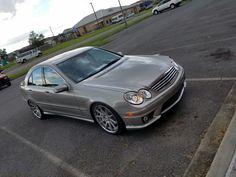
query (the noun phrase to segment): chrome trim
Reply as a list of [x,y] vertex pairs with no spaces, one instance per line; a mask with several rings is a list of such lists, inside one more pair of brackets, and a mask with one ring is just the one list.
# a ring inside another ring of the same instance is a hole
[[157,115],[159,116],[154,116],[154,117],[151,121],[146,124],[137,126],[133,125],[126,126],[126,129],[139,129],[144,128],[150,125],[156,121],[161,118],[161,115]]
[[173,65],[171,68],[166,71],[160,79],[156,81],[152,84],[151,89],[155,91],[159,91],[166,87],[167,85],[172,83],[174,78],[176,78],[177,74],[178,76],[178,71]]
[[70,118],[81,120],[89,122],[94,123],[94,120],[90,119],[87,119],[74,116],[61,114],[57,114],[48,112],[44,112],[44,114],[49,115],[56,115]]

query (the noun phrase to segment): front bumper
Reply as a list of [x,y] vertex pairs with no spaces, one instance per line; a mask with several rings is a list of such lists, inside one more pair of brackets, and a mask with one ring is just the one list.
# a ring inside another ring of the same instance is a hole
[[126,116],[122,116],[123,119],[126,125],[127,130],[128,129],[137,129],[144,128],[152,124],[159,119],[160,119],[161,115],[169,110],[180,101],[182,97],[185,90],[186,84],[184,73],[184,70],[178,77],[174,83],[161,94],[156,97],[158,98],[156,98],[142,108],[138,109],[137,108],[137,112],[134,112],[136,116],[130,117]]
[[[170,103],[168,107],[164,107],[166,108],[161,110],[161,114],[157,113],[159,112],[158,110],[156,111],[154,110],[152,114],[152,116],[148,122],[143,124],[144,125],[127,125],[126,128],[129,129],[139,129],[147,127],[155,122],[159,119],[160,119],[162,114],[163,114],[169,110],[173,107],[180,101],[182,97],[186,86],[186,82],[184,82],[184,85],[181,90],[176,93],[178,94],[176,94],[167,101],[166,103],[168,103],[169,100],[173,99],[173,102]],[[141,119],[144,117],[139,118]]]

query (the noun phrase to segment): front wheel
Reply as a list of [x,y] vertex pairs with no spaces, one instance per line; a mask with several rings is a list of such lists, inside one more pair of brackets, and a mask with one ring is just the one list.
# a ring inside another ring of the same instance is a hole
[[154,10],[153,13],[153,15],[158,15],[159,13],[159,11],[158,10]]
[[28,105],[29,105],[34,116],[38,119],[43,119],[44,117],[44,113],[43,112],[39,107],[39,106],[34,103],[30,101],[28,101]]
[[125,129],[125,125],[121,118],[119,116],[113,109],[106,105],[101,103],[99,103],[92,106],[92,111],[91,109],[94,118],[96,122],[97,122],[99,126],[107,132],[113,134],[121,134]]
[[11,82],[10,81],[6,84],[9,86],[11,86]]

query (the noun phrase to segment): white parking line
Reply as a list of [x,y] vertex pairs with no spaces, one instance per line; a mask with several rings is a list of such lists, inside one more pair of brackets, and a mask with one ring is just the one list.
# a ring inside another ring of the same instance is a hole
[[217,77],[215,78],[187,78],[186,81],[194,82],[195,81],[236,81],[236,77]]
[[72,166],[65,162],[61,159],[57,157],[49,152],[43,149],[36,145],[24,138],[14,132],[10,130],[5,127],[0,127],[1,130],[17,139],[18,140],[38,153],[39,153],[50,161],[50,162],[66,171],[72,175],[76,177],[87,177],[89,176],[85,174]]
[[161,50],[157,52],[165,52],[178,49],[193,47],[200,46],[204,45],[209,44],[220,42],[223,42],[231,40],[235,40],[236,38],[236,36],[232,36],[234,37],[224,38],[226,39],[215,40],[207,42],[201,42],[193,44],[185,45],[177,47],[166,49],[168,50]]

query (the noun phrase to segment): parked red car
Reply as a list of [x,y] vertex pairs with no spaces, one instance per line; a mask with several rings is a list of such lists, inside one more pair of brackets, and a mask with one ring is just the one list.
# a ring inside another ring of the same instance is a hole
[[10,86],[11,84],[10,80],[7,75],[4,74],[2,69],[1,71],[0,69],[0,87],[5,85]]

